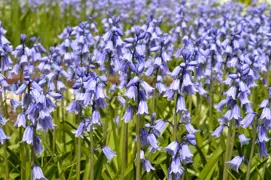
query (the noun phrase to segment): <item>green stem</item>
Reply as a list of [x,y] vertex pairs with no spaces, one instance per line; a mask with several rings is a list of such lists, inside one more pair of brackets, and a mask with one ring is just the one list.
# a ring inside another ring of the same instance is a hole
[[[137,151],[136,164],[136,180],[140,180],[141,178],[141,168],[140,164],[141,166],[140,153],[141,149],[140,134],[141,122],[140,118],[140,114],[137,114],[136,119],[136,132],[137,138],[136,147]],[[137,89],[138,93],[137,100],[137,107],[139,107],[140,99],[139,94],[140,96],[140,87],[138,82],[137,85]]]
[[[250,174],[251,166],[254,155],[255,144],[257,132],[258,121],[258,117],[255,117],[252,126],[252,131],[253,135],[251,148],[249,160],[247,170],[246,176],[246,180],[249,180],[250,178]],[[254,104],[253,102],[253,108],[256,108],[257,103],[258,105],[258,100],[257,96],[259,91],[257,87],[255,89],[254,87],[252,94]],[[269,83],[267,81],[267,88],[269,87]],[[268,88],[267,91],[268,93]]]
[[[103,134],[104,132],[104,138],[103,136],[104,140],[104,144],[106,144],[107,136],[108,123],[110,118],[112,119],[110,116],[110,114],[108,119],[105,119],[104,125],[103,128],[104,126],[103,132],[104,130]],[[110,74],[110,67],[112,54],[110,53],[109,52],[108,62],[108,66],[107,68],[108,72],[107,76],[109,76],[106,78],[109,78]],[[109,111],[110,111],[111,108],[110,103],[108,107]],[[108,92],[109,94],[109,91]]]
[[140,116],[138,113],[136,121],[136,127],[137,141],[136,148],[137,146],[137,151],[136,166],[136,180],[140,180],[141,178],[141,169],[140,164],[141,166],[140,157],[141,146],[140,141]]
[[[35,124],[33,126],[33,141],[32,139],[33,143],[31,147],[31,162],[30,164],[31,170],[35,164],[35,152],[34,151],[35,141],[36,131],[35,133],[36,129],[36,125],[37,127],[36,121]],[[32,171],[31,172],[31,177],[33,178],[34,177]]]
[[127,147],[127,135],[128,123],[122,122],[124,123],[123,134],[123,140],[122,155],[122,164],[121,175],[121,179],[123,180],[125,176],[124,177],[124,172],[126,167],[127,159],[126,151]]
[[[122,155],[122,159],[121,176],[121,180],[124,180],[125,176],[124,174],[126,166],[128,160],[127,156],[127,152],[128,136],[128,123],[126,123],[124,122],[123,134],[123,138]],[[129,67],[128,70],[127,82],[129,82],[131,78],[131,71]],[[129,108],[128,107],[128,99],[126,99],[126,107],[125,109]]]
[[9,172],[8,161],[7,146],[7,141],[5,140],[3,148],[3,152],[4,160],[5,164],[4,162],[5,166],[5,179],[9,179]]
[[[20,172],[21,176],[21,180],[26,180],[26,155],[25,148],[26,150],[25,143],[20,143],[20,152],[21,168],[21,174]],[[23,127],[20,127],[19,130],[19,139],[22,140],[23,136]],[[20,85],[22,85],[23,79],[23,70],[22,70],[21,69],[20,76]],[[20,95],[19,98],[20,101],[22,101],[22,95]],[[20,108],[20,112],[23,112],[22,108]],[[23,69],[23,66],[22,68]]]
[[[24,143],[20,143],[20,152],[21,168],[21,175],[20,179],[22,180],[26,180],[26,166],[25,151],[25,145]],[[19,129],[19,136],[20,140],[22,139],[23,135],[23,129],[21,126]]]
[[[76,175],[76,179],[79,180],[80,180],[80,174],[81,166],[80,168],[81,162],[81,138],[79,135],[77,142],[77,146],[78,144],[77,149],[77,160]],[[79,112],[79,114],[77,116],[77,121],[80,122],[81,116],[81,112]]]
[[91,126],[90,131],[90,180],[94,180],[94,149],[93,134],[93,130]]
[[252,132],[253,132],[252,146],[251,149],[250,156],[248,164],[246,176],[246,180],[249,180],[250,178],[250,172],[253,156],[254,158],[254,152],[255,146],[256,136],[257,130],[256,132],[257,126],[257,120],[254,120]]
[[228,164],[224,163],[228,161],[229,161],[232,155],[234,141],[235,133],[235,128],[233,119],[230,123],[230,128],[229,126],[228,132],[226,148],[225,156],[224,161],[223,176],[223,180],[228,180]]

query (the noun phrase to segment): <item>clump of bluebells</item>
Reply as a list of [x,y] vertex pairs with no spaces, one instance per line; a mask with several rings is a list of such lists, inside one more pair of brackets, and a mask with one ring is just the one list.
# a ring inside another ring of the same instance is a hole
[[3,128],[7,121],[4,115],[5,113],[6,115],[4,107],[5,105],[4,101],[5,97],[5,91],[8,89],[9,85],[7,82],[7,79],[4,74],[11,68],[12,62],[10,56],[11,53],[13,49],[10,42],[5,38],[6,31],[2,26],[2,22],[0,22],[0,68],[0,81],[1,85],[0,94],[1,104],[0,123],[0,143],[3,144],[6,140],[11,139],[5,133]]
[[[5,145],[2,152],[12,151],[11,147],[7,147],[9,138],[13,143],[19,138],[21,156],[27,154],[27,159],[20,167],[29,162],[31,179],[61,178],[106,178],[130,178],[134,175],[137,179],[154,178],[182,179],[182,177],[195,179],[200,177],[212,161],[207,162],[221,151],[223,155],[213,167],[224,169],[211,171],[209,177],[228,180],[229,168],[236,171],[230,175],[240,178],[244,172],[242,166],[247,166],[246,179],[250,179],[251,167],[255,165],[256,160],[263,159],[269,156],[269,131],[271,127],[271,80],[270,76],[271,38],[270,7],[265,5],[244,7],[238,3],[232,2],[218,6],[215,2],[197,3],[182,1],[112,1],[108,2],[84,0],[81,5],[78,1],[55,2],[54,7],[65,3],[61,12],[78,15],[79,11],[91,13],[85,21],[80,21],[77,26],[68,25],[58,37],[61,42],[47,49],[42,44],[42,39],[21,34],[19,45],[14,49],[5,36],[6,32],[0,23],[0,97],[1,104],[0,123],[0,143]],[[15,138],[5,135],[4,125],[13,122],[8,121],[9,103],[16,112],[14,126],[20,129],[21,134]],[[28,6],[36,10],[41,4],[47,8],[50,3],[43,1],[39,3],[29,1]],[[51,159],[57,166],[56,174],[51,176],[48,169]],[[68,167],[60,167],[64,156],[72,159]],[[9,85],[9,80],[19,75],[20,80]],[[49,137],[53,146],[52,150],[45,144]],[[96,4],[92,9],[83,6]],[[68,153],[61,150],[62,145],[65,150],[70,149]],[[61,138],[55,138],[61,130]],[[271,164],[267,160],[267,169]],[[21,179],[26,179],[22,173]],[[6,156],[5,163],[8,164]]]

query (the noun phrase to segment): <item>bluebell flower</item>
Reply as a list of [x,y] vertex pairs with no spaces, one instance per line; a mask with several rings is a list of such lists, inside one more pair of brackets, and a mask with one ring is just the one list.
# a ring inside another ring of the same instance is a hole
[[212,136],[219,137],[220,137],[221,134],[224,128],[224,125],[219,125],[221,126],[218,126],[212,134]]
[[159,149],[159,148],[155,135],[152,133],[150,133],[147,137],[148,142],[150,146],[150,151],[153,152],[157,152],[155,151]]
[[189,124],[185,124],[185,127],[188,132],[188,133],[193,134],[197,132],[199,132],[199,130],[197,130],[191,125],[193,124],[187,123]]
[[11,99],[10,102],[11,106],[15,109],[17,109],[17,107],[19,107],[23,104],[21,102]]
[[117,97],[118,100],[122,106],[123,107],[125,107],[125,104],[126,102],[124,98],[120,96]]
[[81,111],[82,107],[82,103],[79,101],[74,101],[70,103],[66,108],[66,110],[70,112],[75,112],[73,113],[77,114]]
[[110,147],[104,146],[103,145],[102,150],[107,159],[107,161],[110,161],[115,155],[116,157],[116,153],[109,148]]
[[5,125],[7,121],[3,116],[3,115],[0,114],[0,124]]
[[183,162],[181,163],[188,164],[189,164],[193,162],[192,159],[193,155],[189,148],[187,144],[182,144],[180,147],[179,152],[178,150],[180,158],[180,160]]
[[169,173],[172,174],[172,173],[176,175],[179,174],[181,176],[183,174],[184,170],[185,169],[181,167],[180,158],[176,157],[174,159],[173,157],[171,164]]
[[92,114],[92,117],[91,124],[96,125],[101,125],[100,118],[100,114],[98,110],[94,110]]
[[166,122],[161,119],[157,120],[156,120],[154,124],[152,129],[155,135],[158,136],[159,136],[166,126]]
[[127,92],[126,90],[125,96],[129,98],[129,99],[133,99],[136,100],[136,98],[138,95],[137,94],[137,90],[136,86],[131,85],[133,86],[128,87]]
[[271,111],[269,107],[264,107],[261,114],[260,119],[263,120],[271,120]]
[[260,157],[260,158],[264,157],[268,157],[269,155],[267,151],[266,145],[265,142],[258,142]]
[[260,142],[268,142],[269,140],[268,136],[267,135],[267,131],[266,127],[262,126],[259,126],[258,129],[258,137]]
[[236,104],[235,104],[231,112],[231,115],[229,119],[241,120],[240,119],[242,118],[240,113],[240,109],[238,105]]
[[238,136],[240,141],[241,145],[242,146],[246,144],[249,144],[250,138],[248,138],[243,134],[241,134]]
[[4,140],[8,140],[11,138],[7,136],[3,130],[1,126],[0,128],[0,143],[2,144],[6,141]]
[[86,127],[85,126],[85,122],[81,122],[79,125],[78,129],[75,131],[75,137],[80,137],[78,136],[83,137],[83,134]]
[[[149,145],[148,134],[147,130],[144,128],[142,128],[140,132],[140,141],[141,145],[146,146],[148,146]],[[137,137],[136,140],[137,142]]]
[[19,115],[18,113],[17,119],[15,123],[16,128],[17,127],[21,127],[21,126],[25,128],[26,126],[26,121],[25,114],[24,113],[20,113]]
[[132,107],[128,107],[126,110],[124,115],[122,119],[126,122],[124,123],[127,123],[133,119],[133,108]]
[[236,157],[231,160],[232,161],[224,162],[228,164],[229,164],[231,169],[236,170],[234,171],[238,172],[239,167],[244,160],[244,157],[238,156],[236,156]]
[[140,115],[147,114],[148,114],[148,106],[146,102],[147,101],[142,101],[144,100],[140,101],[138,106],[138,110],[137,114],[142,114]]
[[44,175],[42,169],[38,166],[34,165],[32,168],[33,180],[47,180],[47,179]]
[[142,150],[140,150],[140,160],[143,165],[142,167],[144,171],[149,172],[151,171],[149,170],[155,170],[155,169],[151,164],[149,160],[145,159],[144,151]]
[[244,119],[240,122],[242,127],[245,128],[249,127],[249,125],[250,127],[252,123],[256,114],[254,113],[250,113],[246,115]]
[[227,97],[230,97],[235,100],[236,98],[236,92],[237,90],[235,86],[232,86],[226,93]]
[[150,161],[145,159],[143,163],[143,170],[147,172],[150,172],[150,170],[155,170],[155,168],[151,165]]
[[171,142],[168,146],[164,148],[164,151],[173,156],[175,156],[179,148],[179,143],[176,141],[172,141],[174,142]]
[[22,95],[20,94],[24,93],[27,87],[27,85],[26,84],[22,84],[17,90],[17,91],[14,93],[18,95],[18,94]]
[[[38,118],[37,123],[38,121],[37,126],[37,130],[43,129],[45,132],[49,129],[52,130],[54,129],[54,124],[52,122],[52,118],[50,114],[47,115],[49,116],[45,116],[44,118]],[[40,115],[41,113],[43,111],[40,111]]]
[[184,141],[185,141],[191,144],[192,145],[196,145],[197,144],[196,141],[196,137],[194,133],[192,134],[188,134],[184,137]]
[[24,132],[23,137],[21,142],[27,142],[29,144],[33,144],[33,141],[34,129],[33,125],[31,125],[27,127]]
[[36,154],[41,154],[43,150],[42,143],[41,145],[41,140],[36,136],[35,136],[34,151]]
[[177,108],[176,106],[176,112],[180,112],[181,113],[187,111],[185,103],[185,101],[184,97],[180,95],[177,100],[177,106],[176,104]]
[[259,107],[264,108],[268,106],[269,106],[269,100],[268,99],[264,99],[259,106]]
[[219,104],[214,105],[214,106],[218,112],[221,112],[224,106],[226,105],[227,101],[226,99],[223,100],[218,103]]

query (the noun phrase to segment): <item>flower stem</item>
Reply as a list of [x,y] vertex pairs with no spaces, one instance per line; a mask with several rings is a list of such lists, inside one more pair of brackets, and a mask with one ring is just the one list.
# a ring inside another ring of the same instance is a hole
[[[30,166],[31,164],[31,169],[32,169],[35,163],[35,151],[34,153],[35,145],[35,141],[36,131],[35,133],[36,129],[36,125],[37,127],[36,121],[35,124],[33,126],[33,141],[32,139],[33,143],[31,147],[31,161]],[[33,178],[34,177],[32,171],[31,172],[31,177]]]
[[3,152],[4,160],[5,164],[4,162],[5,166],[5,179],[9,179],[9,171],[8,162],[7,147],[7,141],[5,140],[3,148]]
[[141,169],[140,164],[141,166],[140,162],[141,164],[140,159],[140,152],[141,148],[140,139],[140,116],[138,113],[136,121],[136,126],[137,142],[137,151],[136,166],[136,180],[140,180],[141,178],[141,172],[140,169],[141,171],[140,167]]
[[[252,161],[254,156],[255,144],[257,131],[258,121],[259,118],[257,117],[255,117],[252,126],[252,134],[253,134],[250,154],[247,170],[246,176],[246,180],[249,180],[250,178],[250,173]],[[252,108],[256,108],[257,103],[258,105],[257,99],[258,101],[257,97],[258,89],[256,88],[254,88],[252,94],[254,105],[253,103],[254,107]],[[269,83],[267,81],[267,87],[269,87]],[[268,88],[267,91],[268,93]]]
[[122,150],[122,164],[121,175],[121,179],[123,180],[125,176],[124,177],[124,173],[126,166],[127,160],[126,162],[127,158],[127,153],[126,155],[127,149],[127,135],[128,123],[124,122],[123,135],[123,141],[122,145],[123,143]]
[[[25,148],[26,150],[25,143],[20,143],[20,153],[21,169],[21,177],[20,175],[21,180],[26,180],[26,155]],[[23,134],[23,127],[20,127],[19,130],[19,139],[22,140]],[[20,75],[20,85],[24,84],[22,83],[23,79],[23,70],[21,70]],[[20,95],[19,97],[20,103],[22,100],[22,95]],[[23,111],[22,108],[20,109],[21,113]]]
[[[140,164],[141,166],[140,157],[141,146],[140,137],[140,131],[141,125],[140,114],[137,114],[136,119],[136,135],[137,139],[136,143],[137,141],[136,147],[137,151],[136,162],[136,180],[140,180],[141,178],[141,169]],[[139,89],[140,87],[138,82],[137,87],[137,92],[138,90],[137,99],[137,103],[138,103],[137,105],[139,106],[140,99],[139,95],[140,97],[140,89]]]
[[[23,180],[27,179],[26,178],[26,160],[25,156],[26,158],[25,153],[25,145],[24,143],[20,143],[20,152],[21,168],[21,175],[20,179]],[[22,139],[23,135],[23,129],[24,128],[20,127],[19,132],[19,136],[20,140]]]
[[255,147],[256,135],[257,131],[256,133],[257,125],[257,120],[254,120],[252,131],[253,135],[252,144],[250,155],[248,164],[246,176],[246,180],[249,180],[250,178],[250,172],[253,156],[254,158],[254,151]]
[[90,131],[90,180],[94,180],[94,147],[93,143],[94,145],[93,138],[93,130],[91,126]]
[[[124,122],[123,134],[123,138],[122,155],[122,159],[121,176],[121,180],[124,180],[125,176],[124,174],[126,166],[128,160],[127,159],[127,145],[128,141],[127,143],[128,131],[128,123]],[[127,82],[129,82],[131,78],[131,71],[129,67],[128,69],[127,78]],[[126,99],[126,107],[125,109],[129,108],[128,107],[128,102],[127,102],[128,100]]]
[[[108,123],[110,118],[111,118],[110,115],[110,113],[109,113],[109,117],[106,119],[105,120],[103,128],[104,128],[103,131],[104,137],[103,135],[104,140],[104,144],[106,144],[107,136]],[[108,79],[110,75],[111,61],[112,53],[109,53],[108,62],[108,66],[107,68],[108,72],[107,77]],[[107,107],[109,112],[110,112],[111,109],[110,110],[111,106],[110,105]]]
[[[76,179],[79,180],[80,180],[80,170],[81,166],[80,168],[81,162],[81,138],[79,135],[77,142],[77,146],[78,144],[77,149],[77,160],[76,175]],[[77,118],[77,122],[80,122],[81,116],[81,112],[78,112],[80,113],[76,116]]]
[[228,132],[226,148],[225,156],[224,161],[223,176],[223,180],[228,180],[228,164],[224,163],[228,161],[229,161],[232,155],[234,141],[235,135],[235,128],[233,119],[230,123],[230,128],[229,126]]

